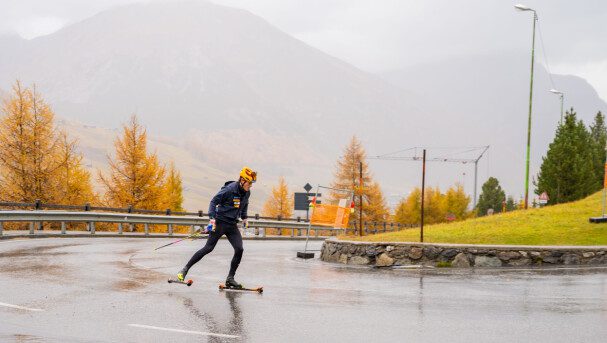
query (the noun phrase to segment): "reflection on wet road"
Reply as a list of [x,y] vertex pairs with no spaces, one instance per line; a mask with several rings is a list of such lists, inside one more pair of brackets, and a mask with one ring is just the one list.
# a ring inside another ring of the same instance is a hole
[[[195,281],[191,287],[166,283],[167,278],[176,273],[204,241],[185,242],[154,252],[160,242],[155,239],[73,238],[0,241],[0,342],[235,342],[336,341],[340,342],[445,340],[452,341],[603,341],[607,334],[607,268],[526,269],[516,270],[454,270],[450,269],[400,270],[361,268],[323,263],[317,260],[302,261],[294,258],[303,243],[278,241],[246,241],[244,256],[236,279],[247,286],[264,286],[264,293],[222,292],[216,288],[225,279],[232,253],[228,241],[221,241],[215,250],[192,269],[188,277]],[[322,243],[314,242],[315,249]]]

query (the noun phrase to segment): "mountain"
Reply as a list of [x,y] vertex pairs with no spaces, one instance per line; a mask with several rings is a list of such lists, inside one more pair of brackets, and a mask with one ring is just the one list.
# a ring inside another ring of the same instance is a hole
[[[166,161],[179,158],[178,167],[185,168],[186,187],[201,193],[198,201],[209,198],[224,178],[228,179],[245,164],[259,170],[258,195],[265,194],[281,175],[285,176],[292,190],[301,191],[300,187],[307,182],[326,185],[332,180],[335,162],[353,134],[358,136],[371,156],[415,146],[493,146],[480,165],[479,184],[490,174],[497,176],[506,186],[507,191],[516,195],[521,189],[528,89],[528,57],[514,55],[467,57],[380,75],[370,74],[291,37],[250,12],[205,2],[154,2],[129,5],[106,11],[49,35],[26,40],[15,37],[0,38],[0,88],[8,91],[16,79],[36,85],[59,117],[97,127],[93,131],[76,126],[69,128],[82,138],[85,154],[93,154],[101,164],[103,152],[111,151],[110,134],[135,112],[157,141],[158,154]],[[538,66],[534,122],[533,164],[536,169],[558,117],[558,98],[539,89],[549,89],[544,79],[549,75]],[[372,161],[371,168],[392,202],[421,182],[421,164],[414,162]],[[445,187],[462,180],[471,193],[472,171],[468,165],[432,165],[428,166],[428,185]],[[579,78],[555,75],[555,82],[567,84],[567,104],[574,100],[575,90],[585,102],[576,107],[585,119],[599,108],[586,100],[597,94]],[[441,152],[431,149],[428,156],[435,157]]]
[[[220,165],[233,169],[247,163],[273,181],[281,174],[297,184],[330,182],[335,160],[352,135],[357,134],[370,150],[382,152],[403,144],[402,137],[420,137],[422,130],[431,127],[422,112],[403,96],[403,92],[376,76],[362,71],[291,37],[250,12],[204,2],[148,3],[130,5],[106,11],[49,35],[25,41],[19,48],[0,47],[7,54],[0,65],[0,88],[8,89],[17,77],[27,84],[35,83],[59,116],[96,126],[116,128],[135,112],[153,135],[170,137],[210,165]],[[410,120],[419,123],[414,127],[409,124]]]

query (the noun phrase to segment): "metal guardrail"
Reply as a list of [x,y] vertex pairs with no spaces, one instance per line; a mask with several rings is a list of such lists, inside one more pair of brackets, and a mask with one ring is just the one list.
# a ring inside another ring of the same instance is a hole
[[[61,234],[66,234],[66,223],[87,223],[87,229],[91,234],[95,234],[95,223],[109,223],[118,224],[118,233],[122,235],[125,225],[143,224],[146,236],[150,234],[149,225],[166,225],[168,234],[173,235],[173,226],[177,225],[184,226],[190,226],[190,232],[194,231],[194,226],[206,226],[209,221],[208,217],[193,216],[153,215],[126,213],[86,212],[39,210],[1,210],[0,215],[0,236],[5,222],[30,222],[29,232],[31,235],[35,234],[35,227],[40,228],[43,222],[61,222]],[[308,229],[308,223],[304,222],[292,221],[257,219],[249,218],[249,228],[256,229],[258,235],[260,229],[264,229],[261,234],[265,236],[267,228],[278,229],[292,229],[291,236],[295,236],[295,230],[298,230],[300,236],[302,231]],[[346,229],[335,228],[320,226],[310,226],[317,237],[319,231],[328,231],[333,234],[346,232]]]
[[[196,216],[201,217],[208,216],[208,213],[204,213],[202,210],[195,212],[183,212],[173,211],[169,209],[161,210],[154,210],[135,208],[131,206],[124,208],[93,206],[89,203],[82,205],[70,205],[52,204],[44,203],[39,200],[37,200],[31,203],[21,202],[4,202],[0,201],[0,208],[18,209],[21,208],[26,209],[30,208],[34,210],[55,210],[78,211],[91,211],[114,212],[139,214],[162,215],[189,216]],[[266,217],[257,213],[249,217],[259,220],[260,219],[277,220],[304,222],[308,222],[308,220],[300,217],[292,218],[284,218],[280,216],[276,217]]]

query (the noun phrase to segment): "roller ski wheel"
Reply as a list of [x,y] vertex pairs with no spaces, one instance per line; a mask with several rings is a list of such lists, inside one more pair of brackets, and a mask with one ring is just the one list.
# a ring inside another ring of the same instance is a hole
[[190,279],[186,281],[185,280],[183,281],[176,279],[168,279],[168,283],[174,283],[187,285],[188,287],[192,285],[193,284],[193,280]]
[[238,287],[227,286],[224,284],[220,284],[219,286],[219,290],[222,291],[226,290],[231,291],[249,291],[254,292],[263,293],[263,287],[251,288],[247,288],[242,286]]

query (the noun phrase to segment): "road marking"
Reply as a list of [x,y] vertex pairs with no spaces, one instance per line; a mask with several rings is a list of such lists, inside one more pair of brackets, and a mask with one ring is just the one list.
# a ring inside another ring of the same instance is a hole
[[187,330],[168,328],[152,326],[137,324],[128,324],[129,326],[134,327],[157,330],[173,332],[184,333],[205,336],[209,336],[227,338],[239,338],[239,336],[233,335],[222,334],[214,333],[203,332]]
[[17,309],[36,312],[45,311],[42,309],[30,308],[21,306],[4,303],[1,303],[0,301],[0,306],[2,306]]

